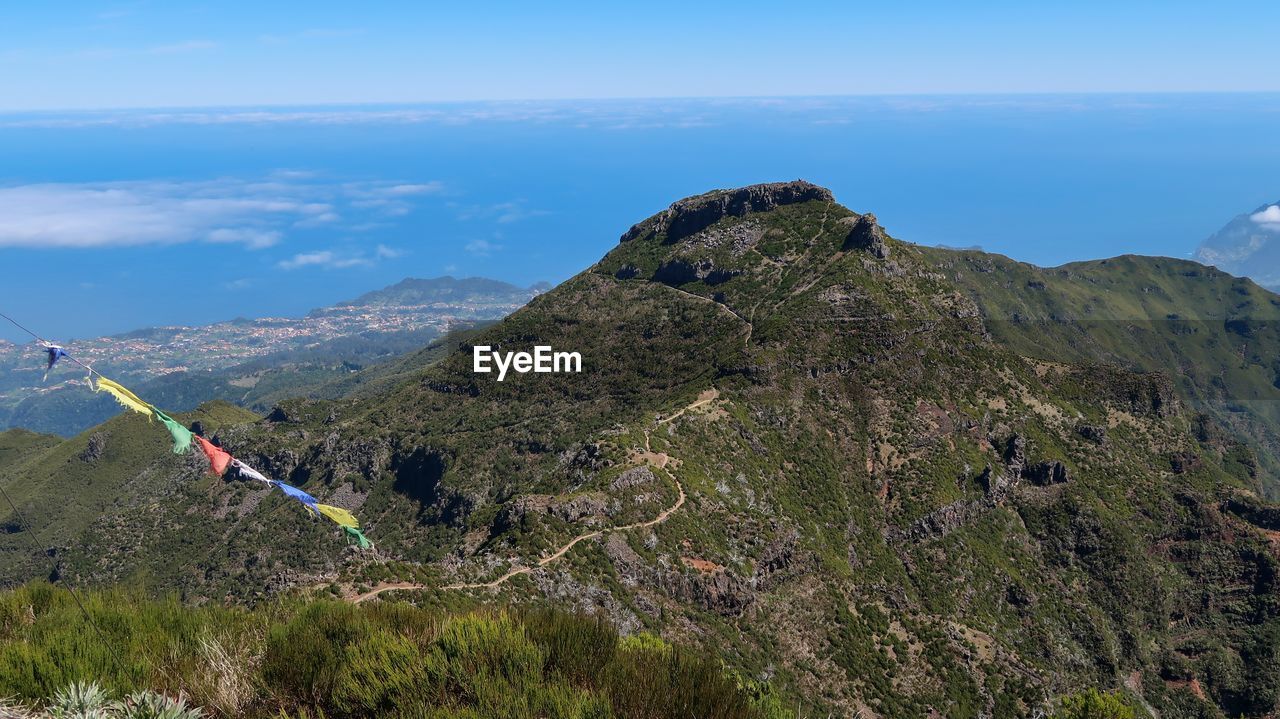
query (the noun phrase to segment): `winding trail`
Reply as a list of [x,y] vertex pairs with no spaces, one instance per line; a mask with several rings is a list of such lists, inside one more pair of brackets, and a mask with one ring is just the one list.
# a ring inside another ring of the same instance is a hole
[[[458,583],[436,587],[432,585],[403,582],[384,583],[349,600],[354,603],[361,603],[390,591],[403,590],[421,590],[434,588],[448,590],[489,589],[496,588],[517,576],[531,573],[561,558],[580,542],[616,532],[653,527],[662,523],[682,507],[686,500],[686,494],[680,481],[666,468],[665,463],[652,462],[653,466],[667,475],[677,487],[678,497],[673,505],[664,510],[652,519],[590,532],[576,536],[552,554],[539,559],[535,565],[514,568],[494,580],[474,583]],[[720,395],[714,388],[700,394],[695,401],[670,416],[657,420],[656,425],[669,423],[689,411],[712,402]],[[650,429],[644,431],[646,451],[650,445]]]

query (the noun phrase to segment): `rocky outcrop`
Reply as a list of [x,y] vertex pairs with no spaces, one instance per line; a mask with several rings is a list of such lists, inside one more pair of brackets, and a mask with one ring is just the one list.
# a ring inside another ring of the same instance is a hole
[[[678,569],[663,562],[656,565],[651,564],[629,547],[622,535],[614,534],[605,542],[605,550],[624,585],[635,587],[652,587],[677,600],[692,603],[726,617],[739,617],[756,598],[755,579],[745,578],[731,569],[717,566],[705,572],[690,568]],[[779,566],[779,572],[786,567],[785,563]]]
[[960,500],[941,507],[923,516],[905,528],[887,527],[884,535],[891,541],[918,542],[943,536],[973,521],[1006,499],[1024,480],[1037,487],[1046,487],[1071,481],[1070,473],[1064,462],[1052,460],[1033,463],[1028,461],[1026,438],[1014,433],[1006,442],[1001,465],[995,468],[988,464],[976,479],[984,490],[984,498],[973,500]]
[[992,506],[992,502],[979,500],[967,501],[961,500],[944,506],[920,518],[904,529],[890,527],[885,530],[886,539],[893,541],[919,542],[928,539],[942,537],[972,521]]
[[606,496],[596,493],[591,493],[564,498],[560,498],[547,495],[524,495],[509,502],[500,511],[494,526],[500,531],[526,524],[526,520],[542,516],[553,517],[567,523],[582,523],[588,526],[597,526],[609,513]]
[[345,437],[337,432],[333,432],[326,436],[318,449],[327,462],[329,479],[342,479],[354,473],[373,480],[390,463],[392,451],[389,444],[386,440],[365,439],[349,436]]
[[1280,506],[1269,504],[1253,496],[1242,494],[1236,494],[1225,500],[1222,504],[1222,509],[1238,516],[1253,525],[1269,531],[1280,531]]
[[615,492],[633,488],[638,486],[651,484],[655,482],[656,478],[652,471],[646,466],[641,466],[628,469],[617,476],[610,485],[610,489]]
[[1042,487],[1069,482],[1070,477],[1069,472],[1064,464],[1059,461],[1044,461],[1029,466],[1024,469],[1023,476],[1034,485]]
[[710,260],[702,260],[694,262],[683,259],[675,259],[662,264],[653,275],[652,280],[668,285],[677,286],[699,280],[708,285],[714,285],[721,284],[740,274],[741,270],[729,270],[716,267]]
[[889,250],[883,229],[879,226],[875,214],[868,213],[851,219],[851,224],[849,232],[844,241],[842,249],[846,251],[851,250],[864,250],[869,252],[877,258],[884,259],[889,256]]
[[725,217],[739,217],[752,212],[768,211],[780,206],[814,200],[833,202],[834,198],[829,190],[801,180],[791,182],[759,184],[732,190],[720,190],[678,201],[661,213],[632,227],[619,240],[624,243],[638,239],[661,236],[664,243],[671,244],[705,229]]
[[1096,444],[1105,444],[1107,437],[1107,432],[1105,427],[1100,425],[1095,425],[1081,424],[1076,429],[1077,433],[1085,439]]
[[1175,452],[1170,457],[1170,469],[1175,474],[1182,474],[1193,471],[1201,467],[1203,463],[1201,458],[1196,454],[1189,452]]
[[767,591],[794,577],[802,575],[812,569],[814,564],[812,556],[801,549],[799,543],[800,534],[793,530],[784,534],[766,545],[755,564],[755,570],[750,582],[756,591]]
[[92,463],[99,459],[105,451],[108,434],[99,430],[90,435],[85,449],[80,454],[80,460],[87,463]]
[[1020,480],[1026,467],[1026,439],[1014,433],[1007,441],[1003,456],[1004,467],[996,471],[988,465],[979,477],[979,481],[989,498],[1000,498]]
[[1033,463],[1027,459],[1026,440],[1022,436],[1015,434],[1008,439],[1003,455],[1004,465],[1003,470],[995,471],[989,466],[985,468],[979,479],[990,499],[999,500],[1021,481],[1025,480],[1036,486],[1043,487],[1065,483],[1070,480],[1069,470],[1063,462],[1055,460],[1042,461]]

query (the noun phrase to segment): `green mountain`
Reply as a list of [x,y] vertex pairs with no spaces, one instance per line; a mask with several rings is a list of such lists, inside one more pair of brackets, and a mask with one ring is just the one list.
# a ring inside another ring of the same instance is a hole
[[1234,443],[1247,445],[1251,451],[1236,453],[1232,471],[1248,481],[1257,481],[1270,498],[1280,496],[1280,298],[1252,282],[1197,263],[1178,259],[1126,256],[1043,269],[995,255],[969,251],[920,250],[979,306],[986,326],[996,340],[1026,357],[1071,364],[1103,363],[1139,372],[1159,372],[1170,378],[1183,401],[1208,433],[1210,427]]
[[[4,435],[18,458],[0,469],[58,563],[54,574],[86,584],[122,583],[178,592],[190,600],[256,602],[278,593],[328,590],[356,601],[396,598],[438,608],[483,604],[554,605],[604,615],[628,634],[642,629],[714,652],[740,676],[766,680],[816,715],[991,717],[1033,716],[1061,696],[1092,686],[1119,690],[1142,712],[1168,717],[1267,716],[1280,702],[1280,510],[1263,501],[1265,434],[1233,434],[1227,403],[1261,376],[1237,342],[1250,299],[1264,324],[1273,296],[1217,272],[1173,280],[1195,266],[1126,257],[1080,281],[982,254],[923,249],[890,237],[871,215],[852,212],[815,185],[793,181],[689,197],[631,228],[603,260],[495,324],[415,357],[343,398],[284,401],[258,422],[218,404],[186,417],[252,465],[358,514],[378,550],[362,553],[279,497],[243,482],[206,477],[199,458],[169,455],[164,433],[136,417],[120,417],[64,443]],[[1166,306],[1227,333],[1155,331],[1145,342],[1158,358],[1143,366],[1121,328],[1098,335],[1071,329],[1093,290],[1137,326]],[[582,355],[582,373],[474,373],[473,345],[513,351],[545,345]],[[0,568],[11,582],[49,573],[50,557],[31,551],[19,526],[0,536]],[[1227,364],[1186,379],[1164,370],[1182,358]],[[1265,357],[1270,334],[1255,329],[1249,351]],[[1033,329],[1046,318],[1068,325],[1048,333]],[[1224,395],[1207,393],[1226,374]]]
[[[391,286],[364,294],[354,300],[340,303],[336,307],[402,307],[443,303],[453,305],[469,302],[489,302],[496,296],[532,296],[551,288],[547,283],[538,283],[526,289],[501,281],[477,277],[458,279],[448,276],[429,279],[407,278]],[[313,314],[322,314],[327,310],[314,310]]]

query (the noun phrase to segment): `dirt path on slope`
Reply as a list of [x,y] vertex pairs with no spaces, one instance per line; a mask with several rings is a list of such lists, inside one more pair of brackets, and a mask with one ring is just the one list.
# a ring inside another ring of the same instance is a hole
[[[495,588],[517,576],[531,573],[561,558],[580,542],[614,532],[653,527],[664,522],[686,502],[686,494],[681,483],[666,467],[667,461],[657,461],[647,456],[648,461],[668,476],[677,487],[678,497],[675,503],[650,520],[589,532],[576,536],[552,554],[538,560],[535,565],[514,568],[494,580],[474,583],[459,583],[435,587],[431,585],[405,582],[385,583],[350,599],[354,603],[361,603],[389,591],[402,590],[421,590],[435,588],[448,590],[489,589]],[[695,401],[668,417],[659,419],[656,424],[660,425],[671,422],[687,412],[712,402],[719,396],[718,390],[713,388],[698,395]],[[654,454],[650,451],[650,431],[645,429],[645,445],[648,455]],[[670,461],[666,454],[662,454],[661,459]]]
[[[719,397],[719,393],[717,389],[711,388],[699,394],[696,400],[692,403],[681,409],[677,412],[665,418],[661,418],[657,422],[658,425],[669,423],[682,416],[687,412],[707,404],[713,401]],[[645,445],[648,446],[647,440]],[[646,432],[646,439],[648,438]]]

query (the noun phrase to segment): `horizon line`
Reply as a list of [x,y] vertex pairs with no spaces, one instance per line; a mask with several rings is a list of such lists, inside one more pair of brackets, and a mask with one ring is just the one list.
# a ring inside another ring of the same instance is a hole
[[283,109],[369,108],[564,103],[603,103],[680,101],[713,102],[791,100],[887,99],[904,98],[1076,98],[1099,97],[1243,97],[1280,96],[1280,89],[1240,90],[1188,90],[953,91],[918,92],[914,91],[890,92],[803,94],[729,95],[678,95],[567,97],[538,97],[467,99],[327,101],[284,103],[257,103],[100,106],[96,107],[64,106],[18,108],[0,108],[0,116],[64,113],[71,114],[176,111],[221,111]]

